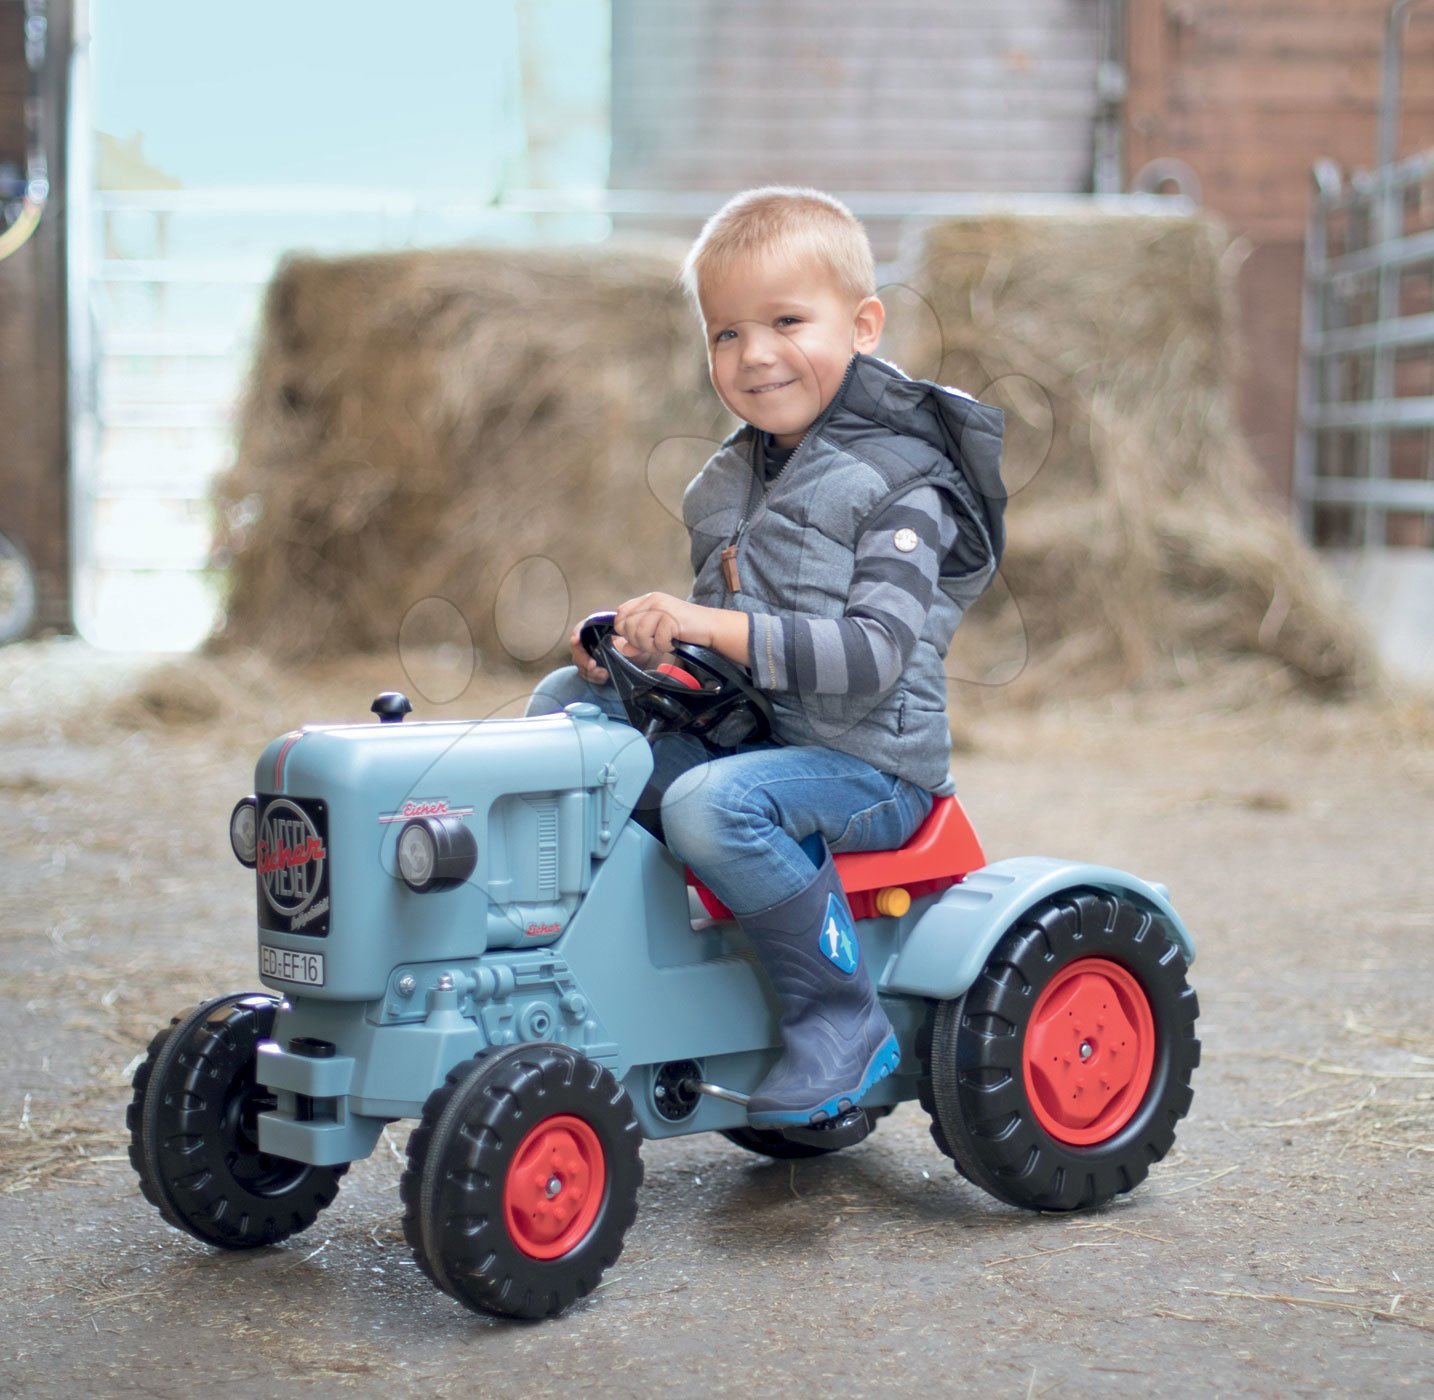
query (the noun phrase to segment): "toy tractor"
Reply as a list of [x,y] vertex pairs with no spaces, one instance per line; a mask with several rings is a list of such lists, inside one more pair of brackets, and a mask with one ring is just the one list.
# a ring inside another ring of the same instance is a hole
[[182,1015],[155,1037],[134,1079],[130,1156],[146,1196],[172,1225],[222,1249],[268,1246],[310,1226],[389,1122],[416,1117],[401,1185],[405,1237],[428,1278],[468,1308],[519,1318],[552,1317],[592,1290],[619,1255],[636,1210],[642,1139],[711,1131],[768,1158],[816,1157],[858,1143],[900,1101],[920,1099],[937,1145],[971,1182],[1006,1203],[1047,1212],[1092,1207],[1135,1187],[1172,1144],[1199,1057],[1196,996],[1185,980],[1194,947],[1164,888],[1111,868],[1031,856],[988,862],[957,799],[941,798],[904,849],[836,856],[862,949],[903,1049],[900,1065],[855,1107],[820,1125],[780,1131],[751,1129],[743,1105],[779,1053],[776,1006],[740,928],[633,813],[653,768],[649,739],[670,731],[720,736],[727,745],[764,735],[771,713],[743,670],[708,649],[678,643],[675,664],[644,672],[611,644],[611,614],[594,615],[582,635],[619,687],[630,725],[587,703],[550,716],[469,723],[404,721],[408,700],[390,691],[373,703],[380,723],[303,727],[273,741],[258,760],[254,792],[234,808],[230,836],[238,860],[256,871],[260,981],[272,991],[221,996]]

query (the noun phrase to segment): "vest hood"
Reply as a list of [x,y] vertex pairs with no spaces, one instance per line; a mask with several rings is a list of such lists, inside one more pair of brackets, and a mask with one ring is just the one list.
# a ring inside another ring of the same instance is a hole
[[943,454],[968,483],[981,510],[997,565],[1004,548],[1004,513],[1007,495],[1000,473],[1004,414],[1000,409],[979,402],[961,391],[910,378],[892,365],[874,356],[859,353],[853,357],[844,379],[827,412],[834,418],[846,412],[876,423],[896,433],[924,441]]

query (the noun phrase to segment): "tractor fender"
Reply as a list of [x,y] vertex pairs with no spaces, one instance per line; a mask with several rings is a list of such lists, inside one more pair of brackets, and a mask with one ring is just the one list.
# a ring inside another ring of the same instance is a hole
[[1094,889],[1115,894],[1150,912],[1191,963],[1195,955],[1193,940],[1170,902],[1167,889],[1114,868],[1043,857],[1015,857],[974,870],[921,913],[880,980],[881,991],[944,999],[960,996],[971,986],[1002,937],[1021,916],[1042,901],[1068,891]]

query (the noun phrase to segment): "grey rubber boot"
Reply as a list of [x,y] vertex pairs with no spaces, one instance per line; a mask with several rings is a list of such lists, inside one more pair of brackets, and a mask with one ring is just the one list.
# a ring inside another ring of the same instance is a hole
[[901,1060],[898,1042],[860,957],[852,916],[829,853],[811,885],[782,903],[739,919],[774,987],[782,1008],[781,1035],[785,1053],[754,1092],[748,1104],[748,1121],[753,1127],[770,1128],[821,1123],[852,1108],[873,1085],[893,1072]]

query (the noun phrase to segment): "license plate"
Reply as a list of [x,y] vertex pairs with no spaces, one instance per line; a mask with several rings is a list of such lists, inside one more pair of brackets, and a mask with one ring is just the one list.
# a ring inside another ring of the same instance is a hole
[[324,954],[290,950],[260,944],[260,969],[261,975],[306,986],[323,986],[325,979]]

